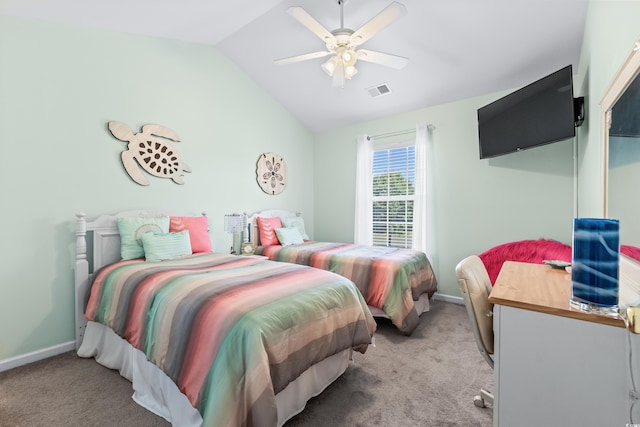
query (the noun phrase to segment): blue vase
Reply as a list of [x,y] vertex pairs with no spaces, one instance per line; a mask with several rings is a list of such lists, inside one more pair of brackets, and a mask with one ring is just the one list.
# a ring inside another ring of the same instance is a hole
[[575,218],[573,226],[573,240],[571,273],[572,285],[571,305],[582,310],[607,315],[616,315],[618,311],[619,277],[619,258],[620,254],[619,235],[619,221],[612,219],[586,218]]

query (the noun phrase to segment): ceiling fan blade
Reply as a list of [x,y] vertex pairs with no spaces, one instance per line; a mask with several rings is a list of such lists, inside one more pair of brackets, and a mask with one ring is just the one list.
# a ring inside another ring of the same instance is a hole
[[332,33],[325,28],[317,21],[307,12],[301,7],[294,6],[287,9],[287,13],[288,13],[311,31],[322,40],[326,43],[327,41],[335,38]]
[[399,18],[403,16],[407,13],[406,7],[402,4],[394,1],[377,15],[352,34],[350,38],[351,44],[355,46],[360,45],[375,35],[375,34],[383,29]]
[[274,63],[280,65],[284,65],[297,62],[318,58],[324,57],[332,53],[328,51],[321,51],[317,52],[299,55],[291,57],[284,58],[274,61]]
[[407,65],[409,60],[407,58],[395,55],[380,52],[363,49],[359,49],[357,52],[358,59],[364,61],[378,64],[386,66],[397,69],[401,69]]

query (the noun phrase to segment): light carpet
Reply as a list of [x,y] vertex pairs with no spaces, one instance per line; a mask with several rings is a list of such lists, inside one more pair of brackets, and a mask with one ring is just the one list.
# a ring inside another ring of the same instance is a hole
[[[343,375],[318,396],[309,401],[304,411],[290,420],[284,427],[377,426],[492,426],[492,408],[476,408],[472,400],[482,386],[492,388],[493,372],[477,349],[464,306],[435,300],[429,312],[424,314],[416,331],[409,337],[402,336],[389,321],[379,318],[375,347],[370,347],[364,355],[356,353],[354,362]],[[0,427],[72,426],[95,427],[128,426],[167,426],[167,422],[139,406],[131,399],[132,385],[115,371],[102,367],[92,359],[83,359],[70,352],[52,358],[0,373]]]

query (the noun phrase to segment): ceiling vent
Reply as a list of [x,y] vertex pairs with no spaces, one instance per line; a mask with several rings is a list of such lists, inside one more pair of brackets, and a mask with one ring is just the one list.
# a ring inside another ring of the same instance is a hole
[[377,85],[366,89],[371,96],[372,97],[376,97],[384,95],[390,93],[391,91],[389,87],[386,83],[382,83],[384,84]]

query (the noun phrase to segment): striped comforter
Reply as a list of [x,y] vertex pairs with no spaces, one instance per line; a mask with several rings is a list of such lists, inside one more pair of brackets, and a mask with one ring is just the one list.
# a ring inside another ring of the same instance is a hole
[[382,310],[402,333],[410,335],[418,325],[419,319],[413,304],[422,294],[427,293],[429,298],[437,291],[437,281],[431,265],[424,253],[408,249],[325,242],[305,241],[304,243],[286,246],[275,245],[258,247],[256,253],[267,256],[271,260],[305,265],[337,273],[353,281],[364,296],[368,305]]
[[173,380],[203,417],[205,426],[226,426],[277,425],[275,395],[312,365],[345,349],[352,348],[364,353],[375,330],[375,323],[361,294],[351,282],[337,275],[307,267],[223,254],[201,254],[155,263],[136,260],[119,262],[104,268],[95,274],[85,318],[107,325],[141,351]]

